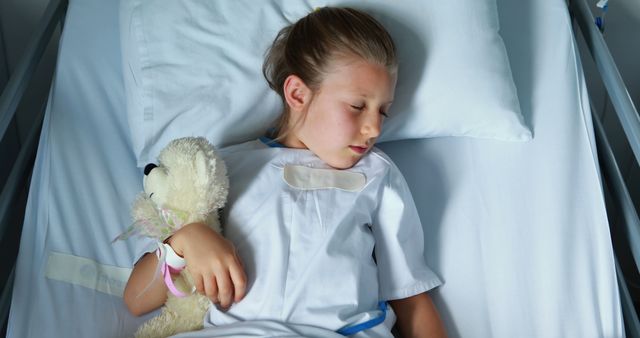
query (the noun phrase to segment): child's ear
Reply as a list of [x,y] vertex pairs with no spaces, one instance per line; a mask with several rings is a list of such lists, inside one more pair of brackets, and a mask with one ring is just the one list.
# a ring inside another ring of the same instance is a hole
[[284,80],[283,90],[286,101],[291,113],[295,113],[303,111],[307,105],[310,101],[312,92],[310,88],[306,85],[302,79],[295,75],[290,75]]

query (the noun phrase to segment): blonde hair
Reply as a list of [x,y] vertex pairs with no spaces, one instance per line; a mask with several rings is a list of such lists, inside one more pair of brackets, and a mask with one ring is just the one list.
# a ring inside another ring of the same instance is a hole
[[266,54],[262,69],[263,74],[269,85],[281,98],[285,109],[276,123],[273,137],[277,140],[283,139],[289,131],[289,111],[284,94],[284,82],[289,75],[295,75],[302,79],[306,85],[314,91],[318,89],[323,79],[323,75],[332,61],[339,56],[354,55],[370,62],[385,66],[391,72],[395,72],[397,68],[396,50],[391,36],[381,24],[368,14],[352,8],[323,7],[315,10],[296,22],[280,30]]

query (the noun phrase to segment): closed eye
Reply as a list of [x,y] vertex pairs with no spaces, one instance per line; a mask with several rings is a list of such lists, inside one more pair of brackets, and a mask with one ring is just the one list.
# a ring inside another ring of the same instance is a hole
[[[358,111],[362,111],[365,107],[364,105],[360,106],[356,105],[350,105],[351,108]],[[389,116],[386,111],[385,111],[381,109],[378,113],[386,118],[390,117]]]

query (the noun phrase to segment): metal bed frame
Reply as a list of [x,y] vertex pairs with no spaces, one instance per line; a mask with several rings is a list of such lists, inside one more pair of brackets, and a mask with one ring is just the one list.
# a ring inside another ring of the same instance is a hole
[[[640,117],[626,88],[601,33],[585,0],[568,0],[568,5],[571,16],[577,23],[590,51],[635,157],[636,161],[640,164]],[[22,98],[49,41],[58,25],[63,29],[68,0],[51,0],[45,12],[25,50],[22,58],[9,80],[0,97],[0,140],[2,140],[16,112],[18,105]],[[593,119],[599,159],[604,182],[622,216],[622,231],[626,236],[637,270],[640,271],[640,219],[625,184],[601,122],[592,108]],[[45,108],[43,107],[39,113],[13,165],[10,173],[0,194],[0,242],[4,239],[10,225],[10,215],[20,202],[20,188],[28,185],[32,169],[31,165],[34,161]],[[627,337],[640,337],[640,323],[622,271],[616,259],[616,268]],[[8,262],[11,272],[6,280],[0,281],[3,290],[0,296],[0,327],[7,323],[14,277],[16,257],[12,257]],[[20,228],[22,224],[14,225]]]
[[[48,5],[29,42],[18,65],[8,81],[4,90],[0,96],[0,141],[4,138],[6,132],[27,89],[29,82],[33,77],[47,45],[51,39],[58,23],[62,31],[68,0],[52,0]],[[34,161],[36,153],[38,140],[46,107],[42,107],[28,133],[8,176],[0,195],[0,241],[4,241],[12,221],[11,214],[21,203],[20,198],[21,187],[28,185],[32,170],[30,166]],[[0,281],[2,288],[0,296],[0,328],[5,328],[8,318],[15,271],[16,257],[12,257],[6,260],[10,272],[6,280]],[[12,224],[18,228],[17,233],[20,233],[22,224]],[[14,240],[19,242],[19,237]]]

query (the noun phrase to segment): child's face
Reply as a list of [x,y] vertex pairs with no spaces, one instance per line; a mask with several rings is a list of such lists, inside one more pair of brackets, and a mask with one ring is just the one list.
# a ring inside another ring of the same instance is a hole
[[341,58],[333,62],[319,87],[313,94],[313,98],[305,106],[304,118],[285,140],[286,146],[307,148],[332,167],[340,169],[351,168],[371,149],[380,133],[384,118],[394,97],[396,78],[395,73],[390,73],[386,67],[368,62],[360,58]]

